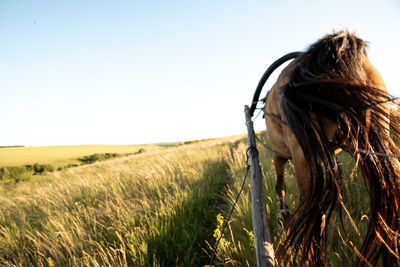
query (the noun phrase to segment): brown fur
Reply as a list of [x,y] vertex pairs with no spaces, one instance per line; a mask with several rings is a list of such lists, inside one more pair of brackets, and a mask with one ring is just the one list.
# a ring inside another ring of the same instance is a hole
[[342,173],[335,154],[341,148],[353,148],[347,150],[357,160],[368,188],[370,200],[371,218],[369,227],[355,265],[376,264],[381,256],[387,266],[398,266],[398,261],[400,202],[400,162],[398,157],[386,157],[372,153],[400,155],[400,150],[392,139],[400,140],[400,120],[398,114],[390,116],[390,100],[381,77],[367,58],[365,42],[346,31],[340,31],[326,36],[318,41],[285,68],[268,94],[265,110],[289,124],[284,125],[269,117],[265,119],[273,150],[277,151],[274,160],[278,178],[277,190],[281,200],[281,206],[285,207],[284,197],[283,166],[286,161],[281,158],[292,159],[295,169],[295,176],[302,199],[301,204],[288,222],[286,228],[288,232],[286,240],[282,241],[276,253],[281,264],[286,265],[296,260],[303,264],[321,266],[326,264],[325,250],[327,245],[326,232],[332,212],[336,207],[343,208],[342,195]]

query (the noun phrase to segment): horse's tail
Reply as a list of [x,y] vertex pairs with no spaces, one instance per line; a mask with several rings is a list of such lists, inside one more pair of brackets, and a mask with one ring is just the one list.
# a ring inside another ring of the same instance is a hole
[[[367,233],[361,248],[355,249],[358,256],[355,265],[376,264],[382,255],[385,262],[398,266],[399,262],[400,174],[400,159],[392,155],[400,155],[399,146],[392,140],[400,140],[400,126],[399,113],[391,114],[390,101],[386,91],[381,89],[342,81],[320,81],[301,84],[289,84],[283,91],[281,109],[284,116],[302,148],[309,167],[310,185],[308,194],[302,199],[302,203],[287,225],[288,232],[287,237],[279,246],[277,254],[283,263],[300,258],[300,262],[318,265],[326,265],[325,251],[327,244],[327,227],[333,211],[337,206],[344,208],[342,193],[343,178],[339,163],[334,151],[340,144],[356,158],[366,183],[370,200],[370,219]],[[334,140],[328,140],[324,130],[327,121],[338,125],[338,132]]]

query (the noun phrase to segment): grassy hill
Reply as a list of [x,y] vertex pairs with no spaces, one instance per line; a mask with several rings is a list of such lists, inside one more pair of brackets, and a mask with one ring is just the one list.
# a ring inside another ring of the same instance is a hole
[[[207,264],[223,219],[237,195],[246,170],[246,140],[243,135],[182,145],[177,144],[159,149],[154,149],[138,154],[40,175],[34,179],[17,183],[0,185],[0,265],[14,266],[203,266]],[[217,250],[216,265],[240,266],[256,266],[251,216],[250,183],[249,179]],[[271,153],[260,147],[262,167],[266,178],[265,189],[267,193],[267,217],[275,245],[282,234],[282,227],[279,223],[279,200],[275,192],[275,182]],[[345,196],[351,213],[362,235],[368,223],[368,212],[365,188],[357,175],[351,175],[352,162],[343,155],[343,161],[349,175],[347,186],[350,193]],[[339,220],[335,216],[331,225],[330,266],[348,265],[355,256],[348,240],[352,238],[354,245],[359,245],[361,239],[345,219],[346,234],[338,235]],[[291,210],[297,205],[299,200],[293,174],[293,166],[287,165],[287,200]],[[262,132],[263,142],[268,142]]]
[[0,148],[0,167],[5,166],[15,166],[38,163],[45,164],[51,164],[57,167],[69,164],[77,163],[77,158],[97,153],[118,153],[123,154],[134,153],[141,149],[152,150],[158,147],[157,145],[80,145],[78,146],[55,146],[33,147],[6,147]]

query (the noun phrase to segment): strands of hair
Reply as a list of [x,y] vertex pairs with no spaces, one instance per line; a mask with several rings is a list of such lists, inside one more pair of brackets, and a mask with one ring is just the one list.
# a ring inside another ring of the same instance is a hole
[[[283,265],[290,265],[297,261],[302,264],[321,266],[326,265],[327,229],[333,210],[338,208],[346,212],[342,196],[343,174],[334,151],[342,144],[355,149],[348,151],[357,161],[367,185],[370,196],[370,221],[363,245],[356,253],[357,257],[354,265],[376,265],[381,256],[385,266],[399,266],[400,177],[400,162],[398,157],[387,157],[376,154],[400,155],[400,149],[393,140],[400,140],[400,119],[398,113],[392,115],[390,106],[398,103],[389,104],[391,100],[385,89],[368,82],[365,70],[367,58],[365,42],[347,31],[343,30],[326,36],[310,46],[308,50],[296,59],[298,63],[291,75],[289,84],[283,89],[281,108],[282,112],[301,147],[308,163],[310,182],[309,191],[287,225],[287,237],[280,244],[277,250],[277,257]],[[324,125],[321,118],[339,126],[334,140],[328,140],[324,131]]]

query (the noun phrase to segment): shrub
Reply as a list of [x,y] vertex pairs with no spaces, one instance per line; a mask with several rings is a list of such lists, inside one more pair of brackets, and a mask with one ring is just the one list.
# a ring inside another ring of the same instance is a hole
[[80,166],[77,164],[69,164],[63,168],[69,168],[76,167]]
[[136,154],[140,154],[145,152],[145,149],[144,148],[140,148],[137,152],[134,153]]
[[19,180],[23,174],[29,171],[25,166],[10,166],[6,167],[1,167],[0,170],[0,180],[5,180],[10,179]]
[[54,167],[52,165],[48,164],[41,164],[35,163],[33,166],[34,175],[39,174],[41,174],[47,171],[49,172],[53,172],[54,171]]
[[77,159],[84,164],[88,164],[93,163],[97,161],[102,161],[113,158],[118,157],[122,156],[121,155],[116,153],[97,153],[87,156],[85,156],[82,158]]
[[51,165],[49,164],[46,164],[45,167],[45,171],[52,172],[56,169]]
[[25,169],[28,171],[33,171],[33,165],[27,164],[29,165],[25,165]]

